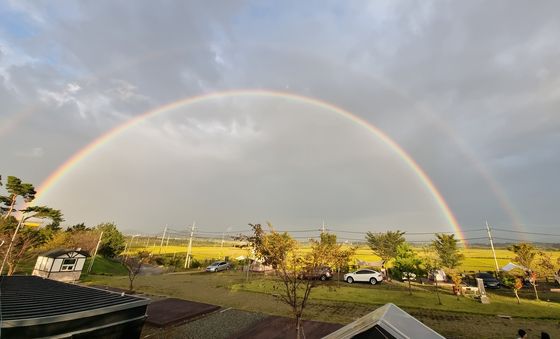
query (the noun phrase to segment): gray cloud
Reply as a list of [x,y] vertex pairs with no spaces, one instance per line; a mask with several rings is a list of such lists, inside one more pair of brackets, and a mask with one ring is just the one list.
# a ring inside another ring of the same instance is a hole
[[[486,218],[497,224],[513,226],[514,221],[485,177],[489,173],[521,217],[519,222],[532,226],[555,224],[558,215],[548,202],[556,200],[560,192],[553,169],[557,168],[560,120],[556,112],[560,98],[559,25],[555,15],[560,9],[554,1],[531,5],[520,2],[465,3],[421,2],[373,2],[298,4],[227,2],[215,5],[140,2],[132,6],[125,2],[88,2],[60,8],[34,2],[10,4],[8,10],[22,13],[27,31],[17,27],[2,27],[0,65],[2,110],[0,120],[5,126],[23,114],[27,117],[7,132],[0,130],[1,150],[7,165],[1,171],[21,174],[38,183],[67,158],[110,128],[148,110],[193,95],[231,88],[258,88],[289,91],[326,100],[339,105],[381,128],[407,150],[434,181],[463,225],[479,225]],[[194,219],[215,229],[269,219],[283,224],[308,225],[324,218],[362,230],[396,224],[408,229],[443,229],[447,227],[437,207],[410,170],[385,147],[360,128],[305,105],[294,106],[277,100],[241,100],[199,105],[197,111],[165,114],[140,125],[97,152],[65,178],[43,199],[59,206],[72,222],[114,220],[131,228],[147,231],[162,224]],[[45,154],[40,158],[20,157],[38,144]],[[90,204],[76,204],[81,193],[93,198]]]

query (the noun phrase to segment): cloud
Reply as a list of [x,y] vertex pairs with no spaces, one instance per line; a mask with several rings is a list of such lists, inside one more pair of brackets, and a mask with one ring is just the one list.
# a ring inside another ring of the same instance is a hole
[[[39,2],[10,2],[3,5],[14,18],[0,41],[0,97],[3,103],[0,122],[11,128],[0,129],[0,149],[11,170],[21,171],[38,183],[76,151],[99,136],[131,118],[186,97],[235,88],[258,88],[289,91],[334,103],[382,129],[414,157],[435,182],[464,225],[480,224],[482,214],[505,225],[514,223],[485,177],[490,173],[521,214],[524,223],[547,223],[557,219],[557,213],[539,206],[527,192],[541,191],[538,201],[554,200],[559,193],[554,174],[542,168],[555,168],[560,141],[558,113],[560,74],[558,38],[560,26],[555,15],[560,9],[554,2],[531,5],[498,1],[464,3],[389,1],[298,3],[296,12],[290,3],[225,2],[218,4],[140,2],[132,6],[123,2],[98,2],[78,3],[62,7]],[[180,190],[171,194],[173,204],[192,206],[188,211],[210,221],[217,228],[230,224],[230,217],[240,223],[272,216],[289,223],[306,224],[331,211],[339,223],[346,220],[362,225],[406,222],[412,228],[441,222],[430,201],[409,203],[409,211],[401,205],[400,196],[426,193],[416,183],[406,186],[393,176],[394,168],[376,171],[376,161],[382,164],[387,160],[365,142],[358,128],[340,128],[340,122],[305,106],[294,106],[274,100],[222,100],[155,117],[131,130],[117,143],[101,150],[92,169],[80,169],[57,189],[71,197],[71,188],[101,172],[112,186],[141,197],[144,186],[134,187],[134,180],[157,177],[158,184],[172,192],[182,175],[188,176]],[[78,220],[80,214],[97,221],[100,211],[72,205],[54,194],[49,196]],[[31,168],[31,159],[20,156],[38,145],[45,149],[41,166]],[[102,213],[116,213],[124,223],[144,222],[142,228],[149,229],[150,223],[129,216],[132,207]],[[115,192],[114,204],[126,199],[127,193]],[[24,39],[14,37],[21,27],[29,32]],[[169,219],[183,218],[182,213],[172,212]],[[156,213],[149,222],[157,223],[162,214]],[[347,166],[356,161],[364,170]],[[210,206],[219,205],[221,217]],[[398,173],[409,179],[410,172]],[[420,205],[431,211],[418,211]],[[25,141],[14,138],[25,134]],[[530,173],[542,173],[536,179]]]
[[43,148],[41,147],[33,147],[32,149],[18,152],[16,152],[17,155],[21,157],[34,158],[42,158],[45,154],[45,152]]

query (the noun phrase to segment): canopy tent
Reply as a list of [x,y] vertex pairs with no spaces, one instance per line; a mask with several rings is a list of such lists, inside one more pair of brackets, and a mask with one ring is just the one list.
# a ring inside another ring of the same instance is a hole
[[332,333],[324,337],[330,339],[362,338],[385,339],[387,338],[396,339],[421,338],[426,339],[440,339],[445,338],[415,318],[392,303],[389,303],[381,307]]
[[503,271],[508,272],[512,270],[517,268],[518,269],[525,271],[529,270],[528,269],[520,265],[515,264],[511,262],[501,268],[500,270]]
[[357,262],[358,266],[375,267],[381,267],[384,265],[384,261],[383,260],[379,261],[368,262],[357,259]]

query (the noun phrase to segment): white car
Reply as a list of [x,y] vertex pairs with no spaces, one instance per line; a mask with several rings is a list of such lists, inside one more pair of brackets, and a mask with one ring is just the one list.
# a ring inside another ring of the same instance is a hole
[[351,272],[344,275],[344,279],[347,283],[360,282],[368,282],[374,285],[383,280],[383,277],[381,273],[377,271],[369,269],[361,269],[354,272]]

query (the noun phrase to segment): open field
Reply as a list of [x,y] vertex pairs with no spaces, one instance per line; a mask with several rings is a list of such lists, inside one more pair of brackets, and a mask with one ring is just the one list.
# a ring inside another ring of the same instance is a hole
[[[402,283],[385,283],[374,286],[363,284],[347,285],[342,282],[338,288],[336,282],[330,282],[313,290],[309,306],[303,316],[308,319],[346,324],[388,302],[392,302],[406,310],[445,336],[451,338],[470,338],[474,337],[491,338],[512,338],[518,328],[525,328],[535,335],[544,330],[548,332],[554,337],[560,335],[560,303],[522,299],[522,305],[517,305],[512,295],[506,292],[497,294],[490,292],[491,304],[483,305],[476,301],[462,297],[458,300],[446,289],[441,290],[443,305],[438,305],[432,286],[417,285],[411,297]],[[272,278],[254,274],[248,283],[242,272],[225,272],[216,274],[191,272],[155,276],[139,276],[135,283],[135,289],[145,293],[163,296],[170,296],[244,310],[282,316],[290,316],[290,309],[271,295],[274,291]],[[126,277],[89,276],[87,284],[104,285],[125,288],[129,285]],[[514,317],[510,320],[498,318],[498,313]]]
[[[461,250],[465,257],[459,269],[462,271],[492,271],[496,268],[490,248],[469,248]],[[201,261],[227,258],[228,256],[230,261],[239,256],[247,256],[250,252],[245,248],[243,249],[231,246],[231,242],[221,248],[220,243],[217,243],[213,246],[192,246],[192,255],[196,260]],[[132,247],[131,252],[146,250],[156,255],[160,254],[165,255],[174,255],[185,258],[186,254],[186,247],[175,245],[165,246],[160,247],[159,245],[146,247],[144,246]],[[354,260],[371,261],[378,261],[381,259],[374,254],[368,246],[360,246],[357,250]],[[501,267],[513,260],[514,254],[506,249],[496,249],[496,253],[498,264]],[[543,251],[551,255],[554,263],[560,256],[560,251],[546,250]],[[423,250],[417,249],[420,255],[422,255]],[[309,248],[303,247],[303,252]]]

